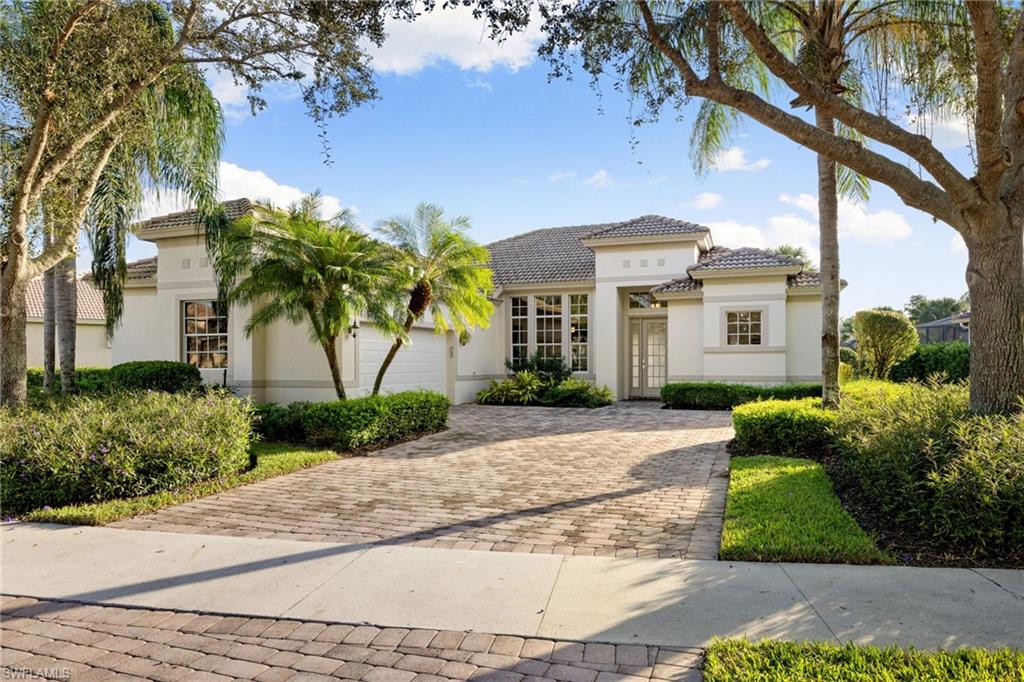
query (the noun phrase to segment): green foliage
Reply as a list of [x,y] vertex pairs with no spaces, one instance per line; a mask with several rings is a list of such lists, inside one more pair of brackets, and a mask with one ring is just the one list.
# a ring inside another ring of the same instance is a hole
[[[80,394],[93,394],[104,393],[110,389],[110,369],[102,367],[75,367],[75,379],[76,391]],[[27,372],[27,382],[30,395],[37,396],[42,396],[46,393],[43,386],[44,374],[42,368],[29,368]],[[61,391],[59,376],[50,390],[57,394]]]
[[918,336],[914,327],[904,314],[896,311],[874,309],[858,311],[854,317],[854,332],[857,339],[861,371],[864,376],[879,379],[886,379],[894,365],[910,355],[918,344]]
[[966,384],[888,385],[884,388],[856,381],[854,393],[843,400],[834,429],[843,469],[859,497],[901,528],[925,538],[938,547],[961,555],[1004,558],[1024,552],[1024,462],[1024,417],[982,416],[970,413]]
[[447,398],[440,394],[428,391],[409,391],[382,396],[371,396],[355,399],[311,404],[304,408],[303,425],[309,444],[318,447],[329,447],[338,451],[349,451],[380,447],[416,436],[441,430],[446,426],[449,406]]
[[[612,393],[607,387],[598,387],[583,379],[571,377],[555,380],[559,373],[553,370],[548,373],[549,380],[545,381],[533,371],[522,370],[501,381],[492,381],[489,386],[478,393],[475,400],[478,404],[501,405],[537,405],[553,407],[578,407],[595,408],[610,405],[614,400]],[[545,367],[544,362],[538,366]]]
[[854,366],[845,362],[840,362],[839,369],[839,382],[841,386],[850,382],[855,378],[855,373]]
[[892,559],[877,548],[872,538],[865,533],[842,507],[832,488],[832,484],[821,465],[804,459],[764,456],[734,457],[730,460],[730,478],[720,554],[722,560],[845,563],[861,564],[890,563]]
[[751,402],[735,407],[732,412],[736,448],[744,453],[757,454],[791,455],[815,458],[820,458],[828,452],[832,443],[830,428],[836,418],[835,411],[822,409],[820,398],[806,398],[797,400],[770,400]]
[[925,383],[932,375],[941,374],[943,381],[957,382],[969,379],[970,359],[970,345],[960,341],[925,344],[918,345],[911,355],[896,364],[890,374],[890,379],[897,382],[904,382],[914,380]]
[[544,357],[537,352],[525,359],[515,362],[511,359],[506,359],[505,364],[507,369],[512,373],[524,371],[534,374],[546,385],[552,385],[557,384],[571,377],[573,372],[561,357]]
[[523,370],[515,373],[507,379],[500,381],[491,381],[490,385],[477,394],[476,402],[480,404],[502,405],[507,404],[529,405],[538,403],[546,385],[533,371]]
[[4,511],[18,513],[37,508],[130,497],[180,488],[201,481],[235,473],[247,465],[251,426],[251,411],[247,402],[214,392],[204,395],[140,392],[55,399],[43,405],[0,411],[0,487]]
[[577,407],[594,408],[607,406],[614,402],[612,393],[606,386],[598,387],[586,380],[577,378],[568,378],[546,390],[541,397],[541,404],[559,407]]
[[259,403],[254,406],[254,431],[263,441],[290,443],[302,443],[306,441],[306,436],[303,423],[305,413],[312,403],[305,401],[298,401],[285,406],[274,403]]
[[845,346],[840,346],[839,353],[840,361],[855,367],[859,364],[859,359],[856,351],[852,348]]
[[976,648],[960,648],[953,651],[919,651],[911,647],[890,646],[883,648],[847,643],[843,645],[826,642],[789,642],[766,640],[755,643],[742,639],[716,640],[708,649],[703,674],[705,682],[860,682],[871,680],[930,682],[997,682],[1024,678],[1024,653],[1009,648],[993,651]]
[[770,386],[708,382],[680,382],[666,384],[661,391],[661,399],[670,409],[729,409],[738,405],[758,400],[771,399],[785,400],[821,396],[821,384],[799,383]]
[[945,318],[965,310],[965,304],[964,300],[947,297],[935,299],[929,299],[922,295],[913,295],[905,307],[906,314],[915,325]]
[[188,363],[158,360],[124,362],[110,368],[109,379],[111,388],[122,390],[146,390],[176,393],[198,391],[203,385],[201,375],[198,368]]
[[152,512],[163,507],[182,503],[216,493],[321,464],[337,458],[337,453],[329,450],[309,450],[299,446],[276,443],[252,443],[250,452],[257,462],[255,468],[233,475],[227,475],[190,486],[139,497],[81,504],[33,511],[26,515],[25,519],[32,522],[86,525],[104,525],[118,520]]

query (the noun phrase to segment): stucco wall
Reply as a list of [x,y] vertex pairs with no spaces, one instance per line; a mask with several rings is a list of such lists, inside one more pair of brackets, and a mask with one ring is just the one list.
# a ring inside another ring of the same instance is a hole
[[[111,349],[106,336],[105,325],[101,322],[85,322],[81,321],[77,324],[75,362],[77,367],[109,367],[111,363]],[[43,367],[43,324],[41,320],[29,320],[27,324],[27,361],[28,367]],[[58,346],[56,360],[59,366],[59,348]]]
[[695,242],[671,243],[608,245],[599,245],[594,247],[595,257],[595,272],[598,282],[612,278],[623,283],[633,279],[655,279],[658,283],[683,275],[688,267],[696,262],[698,251]]
[[668,326],[668,381],[687,381],[700,380],[703,376],[703,313],[701,299],[680,299],[668,302],[667,314]]
[[821,381],[821,299],[819,294],[813,296],[791,296],[787,302],[787,376],[790,381]]

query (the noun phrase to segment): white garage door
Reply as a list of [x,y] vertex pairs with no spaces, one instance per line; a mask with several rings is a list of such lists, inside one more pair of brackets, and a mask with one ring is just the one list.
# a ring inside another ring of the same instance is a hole
[[[382,388],[383,393],[419,389],[428,389],[447,395],[447,336],[435,334],[429,329],[415,329],[410,333],[411,343],[401,348],[385,376]],[[368,326],[359,331],[360,388],[371,389],[377,372],[391,344],[392,339],[385,339],[372,328]]]

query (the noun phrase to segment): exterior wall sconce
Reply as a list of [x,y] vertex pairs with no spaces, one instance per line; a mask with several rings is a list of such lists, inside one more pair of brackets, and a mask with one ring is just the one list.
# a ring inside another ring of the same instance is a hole
[[348,332],[351,337],[356,338],[358,334],[360,327],[358,319],[354,320],[350,327],[349,326]]

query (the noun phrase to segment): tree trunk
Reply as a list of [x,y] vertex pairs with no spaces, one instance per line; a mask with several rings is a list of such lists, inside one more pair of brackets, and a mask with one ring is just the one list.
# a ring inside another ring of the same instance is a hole
[[[385,375],[401,347],[404,345],[401,337],[396,337],[381,365],[376,376],[372,392],[372,395],[378,395]],[[404,329],[407,335],[415,321],[411,311],[407,316],[404,326]]]
[[5,277],[0,295],[0,402],[6,406],[16,406],[24,404],[27,399],[27,341],[26,296],[27,282],[15,277]]
[[1008,413],[1020,411],[1024,390],[1024,240],[1024,206],[1014,208],[1005,204],[1000,204],[984,215],[968,236],[969,258],[966,277],[971,303],[970,338],[971,342],[970,381],[970,404],[973,411],[981,413]]
[[[838,407],[840,399],[839,382],[839,304],[840,288],[839,265],[837,176],[835,162],[820,154],[817,156],[820,259],[820,275],[822,291],[821,318],[821,344],[822,398],[824,407]],[[816,110],[816,123],[820,128],[834,135],[834,120]]]
[[328,341],[322,344],[323,349],[327,358],[338,400],[346,400],[346,395],[343,383],[336,347],[336,337],[331,337]]
[[[44,388],[49,391],[55,388],[56,347],[56,300],[55,277],[54,268],[43,273],[43,350]],[[49,228],[44,232],[44,248],[50,244],[51,238]]]
[[56,267],[57,319],[57,331],[60,362],[61,387],[63,393],[67,395],[75,392],[75,364],[77,324],[77,280],[75,252],[73,251]]

